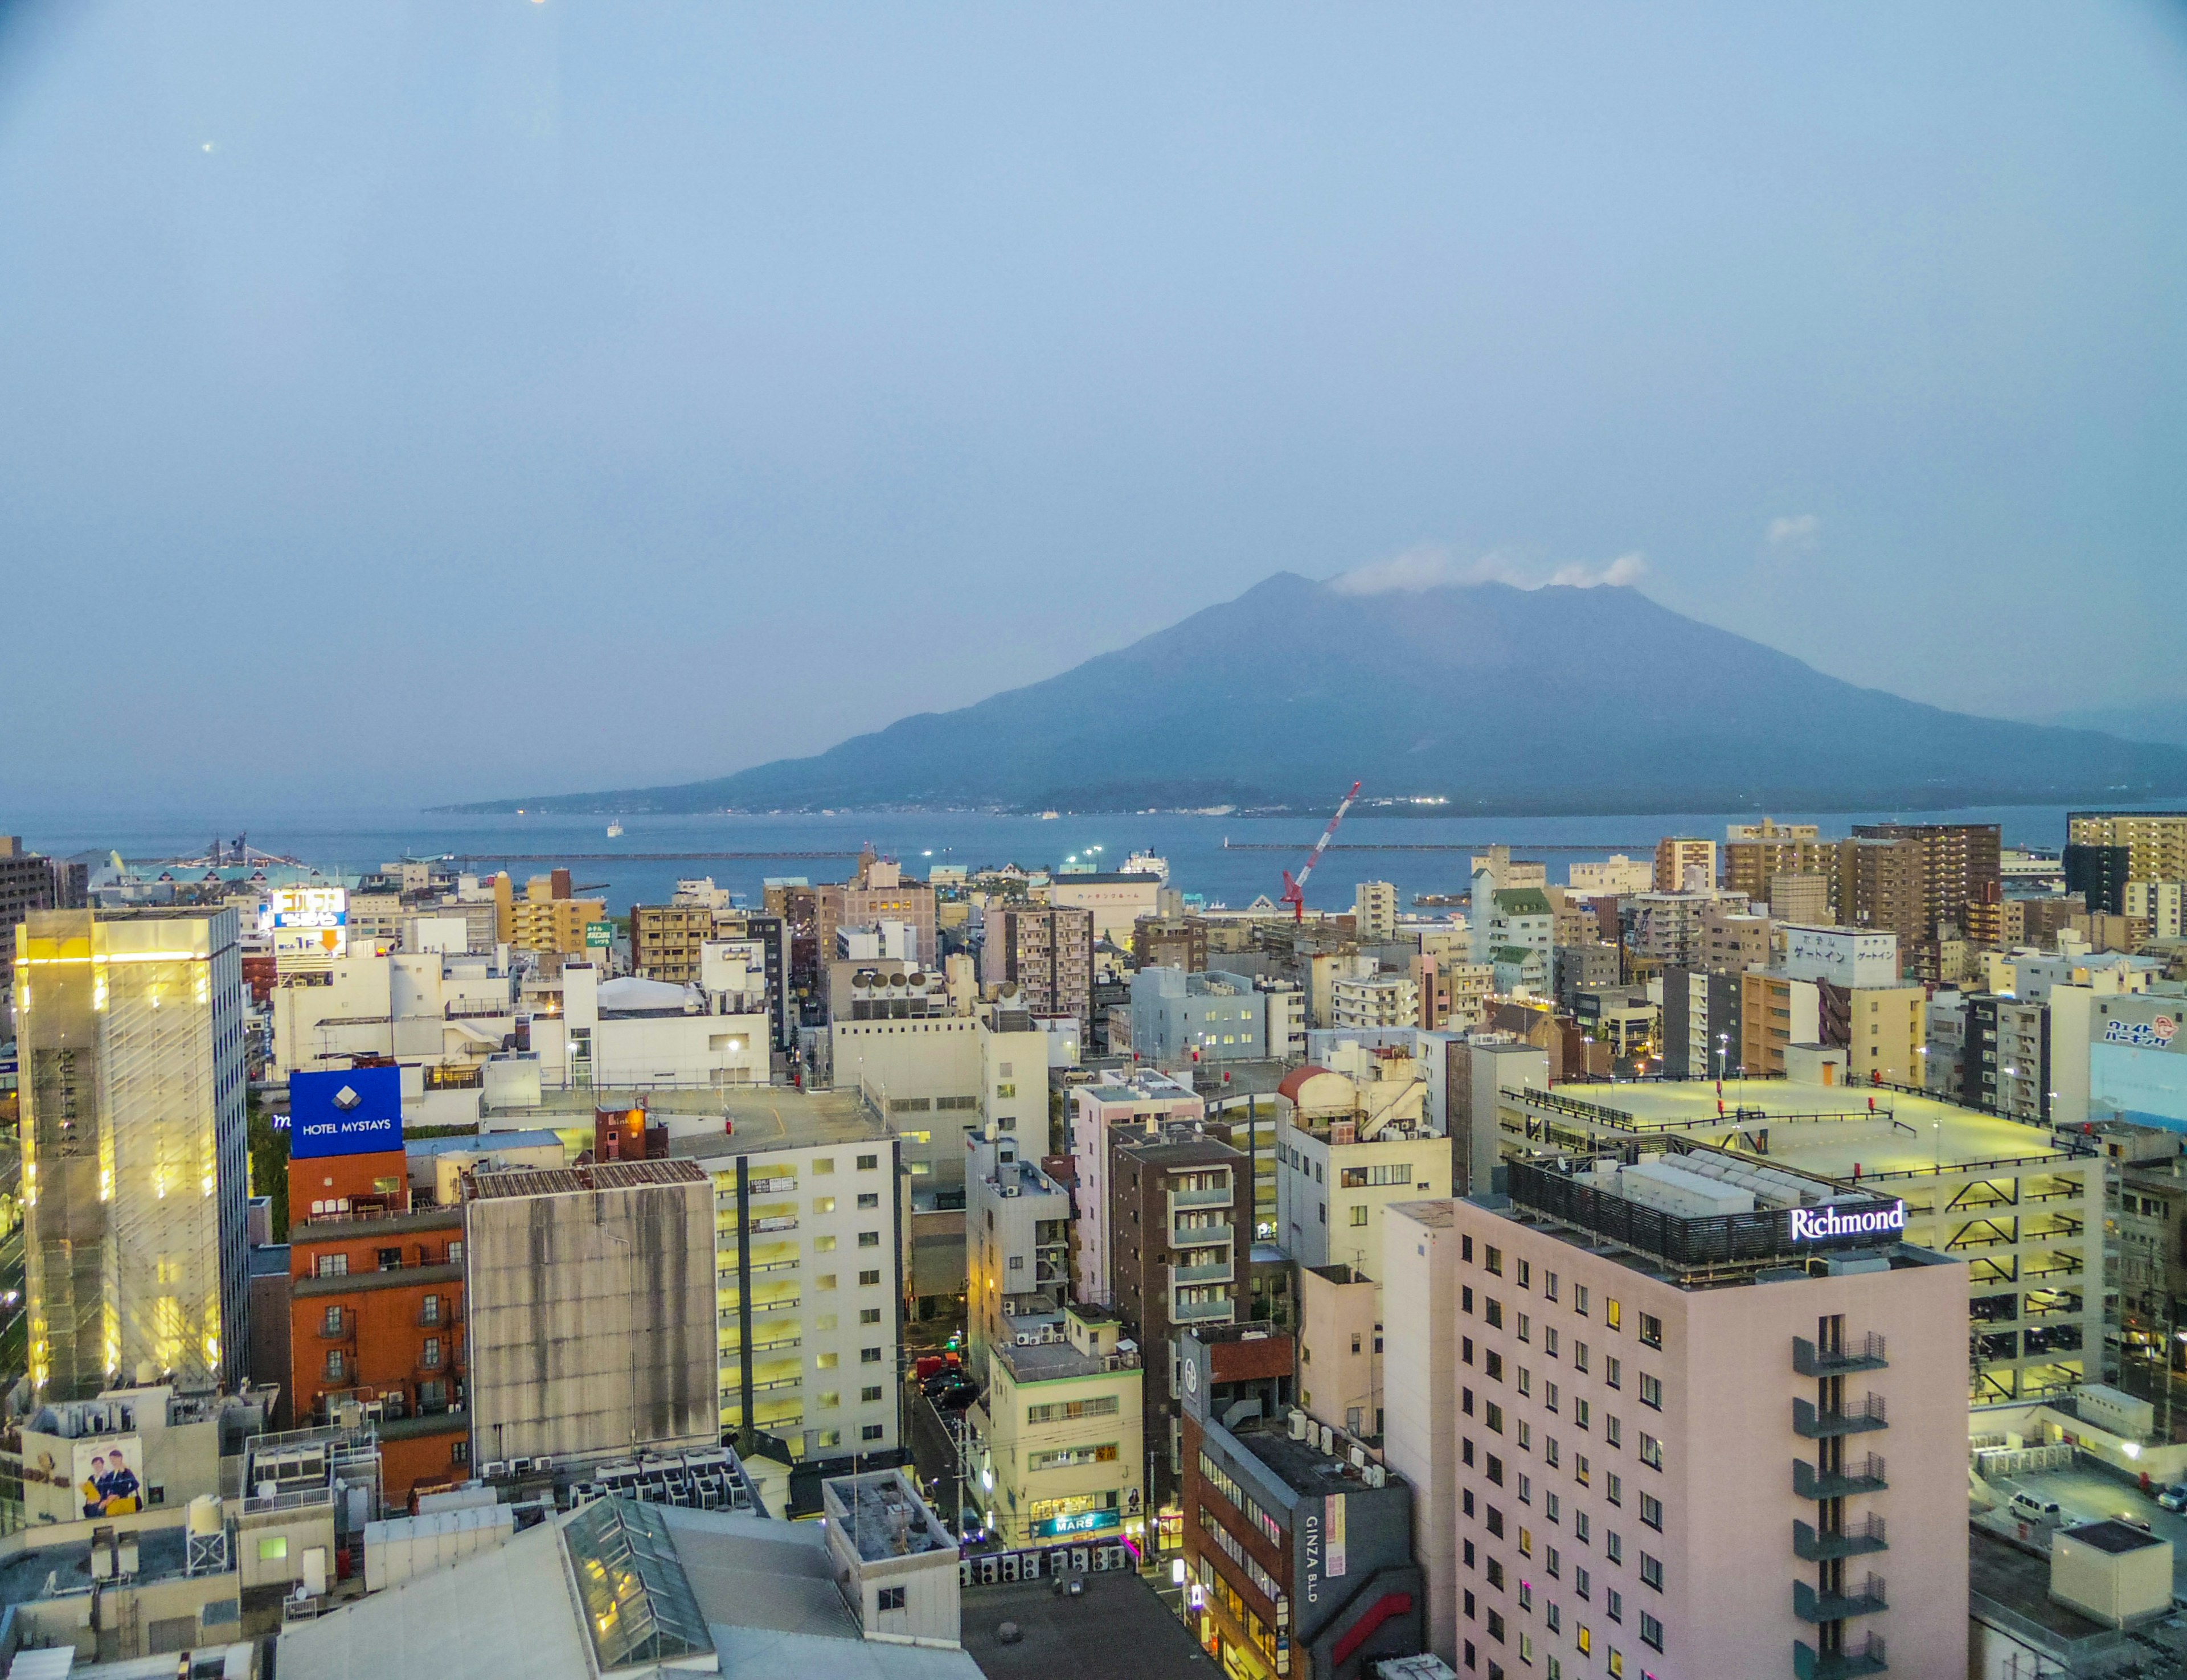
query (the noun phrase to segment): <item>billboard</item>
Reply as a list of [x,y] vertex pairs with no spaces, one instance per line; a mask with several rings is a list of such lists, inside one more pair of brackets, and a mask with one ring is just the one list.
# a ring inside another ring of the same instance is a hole
[[346,890],[341,887],[278,887],[270,894],[269,905],[273,949],[276,957],[305,955],[339,958],[346,953]]
[[2178,1132],[2187,1131],[2187,1033],[2181,1031],[2183,1016],[2187,1016],[2187,999],[2169,997],[2117,997],[2099,999],[2099,1021],[2093,1024],[2089,1050],[2089,1111],[2094,1119],[2117,1115],[2132,1123]]
[[290,1076],[291,1157],[299,1158],[355,1155],[402,1149],[401,1070],[394,1065],[323,1072],[295,1072]]
[[588,950],[610,948],[613,942],[613,924],[611,921],[593,921],[586,923],[585,944]]
[[143,1446],[138,1436],[96,1436],[73,1442],[74,1488],[82,1518],[111,1517],[132,1514],[143,1508]]

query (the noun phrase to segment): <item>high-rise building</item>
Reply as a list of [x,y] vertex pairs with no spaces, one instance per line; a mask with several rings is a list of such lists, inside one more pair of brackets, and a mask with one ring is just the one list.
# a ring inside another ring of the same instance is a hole
[[2068,843],[2096,846],[2125,846],[2129,851],[2129,879],[2187,879],[2187,812],[2155,812],[2081,811],[2068,812]]
[[[25,850],[19,837],[0,834],[0,1016],[4,1016],[15,952],[14,929],[34,910],[82,908],[84,902],[84,869]],[[0,1036],[4,1036],[4,1020],[0,1020]]]
[[1813,873],[1772,874],[1761,896],[1766,901],[1773,920],[1824,924],[1830,920],[1830,879],[1826,870]]
[[2124,914],[2126,891],[2130,879],[2133,849],[2129,845],[2095,845],[2069,843],[2064,849],[2063,865],[2066,893],[2080,895],[2089,911]]
[[1705,838],[1668,836],[1659,840],[1655,853],[1652,888],[1658,892],[1707,891],[1714,890],[1718,883],[1716,843]]
[[1909,895],[1902,907],[1895,902],[1891,913],[1901,919],[1886,921],[1884,914],[1860,915],[1859,882],[1856,874],[1854,913],[1848,915],[1842,879],[1839,896],[1838,920],[1851,924],[1894,927],[1903,940],[1926,944],[1941,940],[1940,924],[1966,930],[1980,907],[1995,902],[2002,889],[2000,831],[1997,824],[1884,824],[1855,825],[1852,841],[1882,840],[1911,844]]
[[588,930],[608,919],[604,900],[574,897],[568,870],[557,868],[548,875],[531,877],[521,896],[515,894],[507,874],[498,875],[493,882],[499,940],[520,950],[582,957],[588,949]]
[[1398,891],[1393,884],[1383,881],[1362,881],[1355,886],[1354,919],[1356,936],[1363,940],[1386,941],[1396,938],[1398,908]]
[[1015,985],[1019,990],[1013,1005],[1037,1015],[1074,1015],[1085,1032],[1091,1028],[1093,964],[1093,912],[1085,908],[1016,906],[988,910],[981,958],[981,981],[991,986]]
[[1723,885],[1756,902],[1768,900],[1772,879],[1779,874],[1828,876],[1830,846],[1820,840],[1816,824],[1781,825],[1766,818],[1757,824],[1731,824],[1723,850]]
[[847,883],[823,885],[814,890],[814,930],[816,959],[822,970],[836,952],[839,928],[871,926],[885,921],[904,923],[914,930],[916,947],[911,959],[922,964],[936,964],[936,898],[932,885],[904,876],[898,863],[863,854],[857,874]]
[[15,932],[30,1379],[42,1398],[86,1399],[147,1368],[188,1388],[237,1382],[246,1368],[248,1156],[245,1134],[245,991],[233,908],[31,912]]
[[[1738,1187],[1715,1173],[1736,1160],[1702,1146],[1635,1167],[1612,1154],[1512,1164],[1509,1194],[1450,1202],[1448,1225],[1404,1209],[1391,1228],[1415,1228],[1414,1241],[1392,1245],[1392,1295],[1430,1309],[1455,1306],[1454,1349],[1432,1333],[1396,1338],[1389,1356],[1388,1401],[1428,1408],[1391,1431],[1410,1475],[1447,1473],[1456,1486],[1456,1545],[1423,1546],[1429,1604],[1452,1606],[1449,1660],[1463,1672],[1736,1675],[1882,1672],[1942,1675],[1964,1665],[1968,1550],[1957,1482],[1967,1407],[1960,1347],[1967,1282],[1959,1263],[1903,1242],[1903,1203],[1788,1171]],[[1741,1218],[1740,1260],[1726,1261],[1718,1231],[1729,1215]],[[1448,1510],[1431,1482],[1425,1509]]]

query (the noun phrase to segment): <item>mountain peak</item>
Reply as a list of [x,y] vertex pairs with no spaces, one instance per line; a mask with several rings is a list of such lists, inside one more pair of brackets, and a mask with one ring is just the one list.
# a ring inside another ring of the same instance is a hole
[[1319,809],[1332,790],[1360,778],[1374,795],[1443,798],[1447,813],[1839,809],[2160,799],[2187,793],[2187,749],[1955,714],[1828,677],[1788,655],[1675,613],[1629,586],[1633,568],[1526,587],[1415,563],[1362,568],[1322,582],[1285,570],[1140,641],[1045,680],[953,712],[919,714],[814,756],[671,787],[503,801],[457,809],[676,812],[885,805],[960,807],[1122,809],[1215,804]]

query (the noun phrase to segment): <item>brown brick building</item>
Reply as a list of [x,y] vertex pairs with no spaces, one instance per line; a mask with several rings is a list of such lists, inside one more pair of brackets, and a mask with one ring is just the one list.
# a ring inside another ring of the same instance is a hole
[[328,1422],[333,1403],[351,1399],[376,1409],[387,1497],[399,1501],[414,1488],[468,1476],[468,1424],[462,1342],[463,1225],[461,1209],[412,1208],[405,1154],[396,1151],[298,1159],[290,1161],[290,1391],[294,1419],[300,1428]]

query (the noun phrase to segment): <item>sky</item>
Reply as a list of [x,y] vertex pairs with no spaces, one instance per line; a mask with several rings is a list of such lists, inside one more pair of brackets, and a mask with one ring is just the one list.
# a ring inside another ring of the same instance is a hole
[[1617,582],[1858,683],[1959,708],[2023,717],[2187,699],[2176,653],[2187,618],[2187,12],[2152,3],[1883,6],[740,6],[661,0],[351,0],[345,5],[0,1],[0,811],[352,808],[700,778],[1045,677],[1236,593],[1269,574]]

